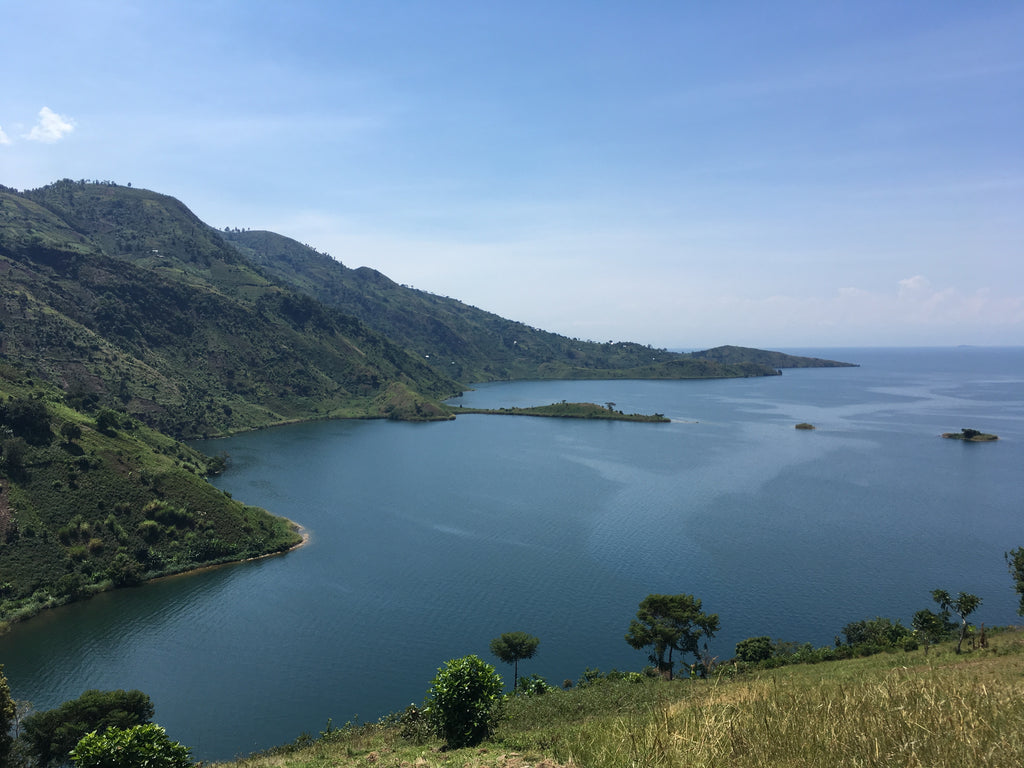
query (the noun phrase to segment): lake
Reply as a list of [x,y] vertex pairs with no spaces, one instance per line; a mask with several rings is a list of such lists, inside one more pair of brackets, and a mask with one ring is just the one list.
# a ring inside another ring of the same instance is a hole
[[[908,621],[916,610],[933,607],[931,589],[972,592],[984,598],[976,620],[992,625],[1015,623],[1016,598],[1002,553],[1024,543],[1024,348],[792,350],[862,364],[857,368],[787,370],[782,377],[702,381],[519,382],[483,385],[452,402],[481,407],[526,406],[562,401],[614,402],[623,412],[664,413],[673,423],[656,424],[466,415],[448,423],[328,422],[277,428],[198,445],[206,453],[229,453],[231,466],[215,485],[305,525],[310,544],[284,556],[164,580],[45,613],[0,638],[0,654],[15,697],[47,709],[90,688],[140,688],[153,698],[157,721],[202,760],[230,758],[352,720],[368,721],[421,700],[438,666],[448,659],[476,652],[511,682],[512,670],[489,655],[488,641],[506,631],[522,630],[540,637],[539,654],[519,667],[559,685],[591,668],[641,669],[647,655],[628,646],[623,637],[641,599],[651,592],[693,593],[722,623],[709,649],[724,660],[750,635],[830,645],[846,623],[879,615]],[[937,436],[966,427],[998,433],[997,444],[966,444]],[[815,431],[793,429],[806,420]]]

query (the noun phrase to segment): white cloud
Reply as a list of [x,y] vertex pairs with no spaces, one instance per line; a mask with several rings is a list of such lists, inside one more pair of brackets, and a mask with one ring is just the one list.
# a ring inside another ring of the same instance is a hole
[[0,126],[0,145],[9,145],[11,142],[9,138]]
[[39,119],[37,123],[25,137],[30,140],[46,143],[55,143],[74,130],[74,121],[67,117],[56,113],[44,106],[39,113]]

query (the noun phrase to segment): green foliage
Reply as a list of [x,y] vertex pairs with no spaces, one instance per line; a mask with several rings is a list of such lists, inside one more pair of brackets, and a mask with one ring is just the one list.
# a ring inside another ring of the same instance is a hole
[[557,689],[549,684],[542,676],[536,674],[532,674],[518,679],[518,681],[514,689],[518,694],[529,695],[540,695]]
[[1004,553],[1004,555],[1009,572],[1014,582],[1015,590],[1019,598],[1019,603],[1017,611],[1018,615],[1024,616],[1024,547],[1019,547]]
[[513,691],[517,690],[518,672],[518,661],[522,659],[529,659],[534,656],[540,641],[536,637],[520,631],[505,633],[490,642],[490,652],[503,662],[514,665],[514,676]]
[[436,732],[450,748],[458,748],[477,744],[490,734],[497,720],[497,706],[504,684],[493,667],[474,655],[451,660],[439,669],[428,692],[424,711]]
[[948,610],[937,613],[927,609],[922,609],[914,614],[912,621],[912,626],[928,644],[935,644],[948,639],[956,628],[956,624],[950,620]]
[[672,680],[674,662],[672,658],[673,651],[692,654],[700,663],[699,649],[701,640],[712,638],[719,628],[718,614],[704,614],[700,600],[689,594],[668,595],[652,594],[641,600],[636,618],[631,622],[625,639],[635,649],[653,648],[649,658],[662,676]]
[[942,611],[951,611],[960,617],[961,621],[960,631],[956,648],[957,653],[961,652],[962,644],[966,637],[968,630],[967,617],[973,613],[982,603],[982,599],[975,595],[964,592],[960,592],[956,598],[952,598],[948,592],[937,588],[932,593],[932,597]]
[[870,646],[880,648],[899,647],[911,633],[899,620],[894,621],[884,617],[877,617],[873,619],[853,622],[846,625],[842,631],[846,638],[847,645],[855,647]]
[[144,724],[125,728],[111,727],[101,733],[94,731],[84,735],[70,753],[73,764],[79,768],[188,768],[193,765],[190,756],[190,749],[168,738],[164,729],[157,724]]
[[15,704],[11,697],[9,685],[4,672],[4,667],[0,663],[0,766],[7,766],[12,749],[13,743],[12,731],[14,727],[17,712]]
[[101,731],[109,727],[124,728],[148,723],[154,714],[154,708],[148,696],[137,690],[126,691],[122,690],[110,691],[87,690],[78,698],[64,703],[54,709],[32,714],[23,721],[23,736],[29,752],[41,768],[64,763],[71,749],[87,734],[93,731]]
[[773,646],[771,640],[768,636],[758,636],[749,638],[738,643],[735,650],[736,657],[739,661],[752,663],[762,661],[771,657],[773,653]]

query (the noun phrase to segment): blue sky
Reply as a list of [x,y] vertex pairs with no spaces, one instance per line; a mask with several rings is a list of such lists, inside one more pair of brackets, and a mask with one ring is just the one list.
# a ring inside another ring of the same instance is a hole
[[271,229],[330,253],[350,267],[370,265],[396,280],[559,333],[595,340],[631,340],[665,347],[1024,344],[1024,2],[529,2],[347,2],[0,0],[0,184],[26,190],[63,178],[107,179],[174,195],[211,225]]

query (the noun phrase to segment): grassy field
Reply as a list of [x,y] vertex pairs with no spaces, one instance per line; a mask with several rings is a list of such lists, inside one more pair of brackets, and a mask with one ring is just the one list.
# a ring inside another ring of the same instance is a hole
[[221,768],[308,768],[361,766],[431,768],[438,766],[509,768],[580,766],[588,768],[749,767],[921,766],[925,767],[1024,765],[1024,632],[1008,631],[993,635],[988,648],[954,655],[952,644],[908,652],[900,651],[844,661],[791,666],[748,674],[723,674],[711,680],[604,680],[582,687],[509,700],[495,737],[476,748],[446,751],[438,741],[403,738],[401,725],[387,722],[324,731],[318,738],[302,737],[294,744],[225,765]]

